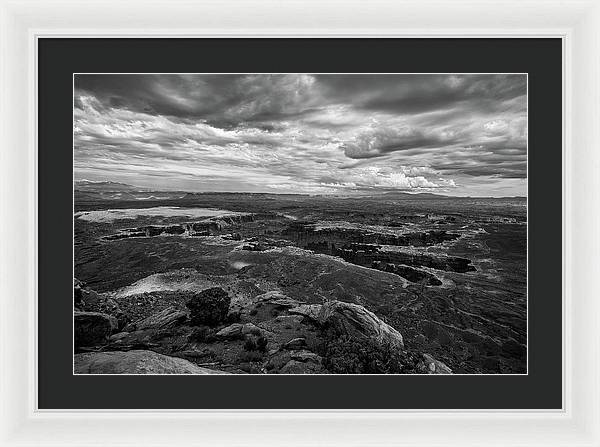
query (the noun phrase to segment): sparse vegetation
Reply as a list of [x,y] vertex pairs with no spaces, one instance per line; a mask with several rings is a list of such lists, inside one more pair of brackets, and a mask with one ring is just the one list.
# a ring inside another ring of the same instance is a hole
[[262,361],[263,357],[263,353],[259,351],[253,350],[251,351],[242,351],[239,356],[239,360],[242,362],[255,362]]
[[235,312],[230,312],[227,316],[227,322],[230,323],[237,323],[240,321],[241,317],[241,315],[239,311]]
[[243,346],[245,351],[253,351],[257,350],[257,345],[253,338],[250,337],[246,339]]
[[323,345],[321,354],[324,360],[324,365],[331,373],[344,374],[379,374],[412,373],[417,372],[418,358],[408,353],[391,349],[385,345],[381,345],[369,339],[359,339],[347,337],[329,337]]
[[203,343],[209,343],[215,341],[215,337],[214,332],[210,327],[204,325],[195,327],[191,333],[188,337],[188,341],[192,342]]
[[258,337],[256,341],[257,350],[258,350],[261,352],[266,352],[268,341],[265,337],[261,335],[261,336]]
[[268,341],[263,335],[256,337],[248,337],[245,341],[243,346],[245,351],[258,351],[263,353],[266,352]]
[[259,328],[255,327],[250,330],[250,333],[254,335],[259,336],[261,335],[261,330]]

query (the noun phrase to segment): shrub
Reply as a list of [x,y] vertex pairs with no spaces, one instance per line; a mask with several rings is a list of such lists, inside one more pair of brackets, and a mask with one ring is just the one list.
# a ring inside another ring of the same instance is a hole
[[236,312],[230,312],[227,316],[227,322],[230,323],[238,323],[241,319],[241,315],[239,311],[234,311]]
[[257,338],[256,343],[257,350],[262,352],[266,352],[268,341],[268,340],[262,335]]
[[254,327],[250,329],[250,334],[254,335],[259,336],[262,334],[261,329],[257,327]]
[[247,338],[244,343],[243,347],[245,351],[253,351],[257,350],[257,345],[253,338]]
[[209,343],[215,340],[215,337],[212,329],[207,326],[203,326],[199,326],[193,329],[192,333],[188,337],[188,341],[200,343]]
[[241,362],[255,362],[262,361],[263,357],[262,353],[258,351],[242,351],[238,357]]
[[245,351],[255,351],[266,352],[268,342],[267,338],[262,335],[255,337],[251,336],[247,337],[245,341],[243,346]]
[[186,304],[190,311],[190,320],[192,325],[198,326],[203,325],[214,326],[226,320],[231,299],[227,293],[222,288],[214,287],[203,291],[194,295]]
[[323,364],[330,372],[340,374],[378,374],[411,373],[417,372],[418,358],[367,338],[359,339],[347,337],[328,338],[322,347]]

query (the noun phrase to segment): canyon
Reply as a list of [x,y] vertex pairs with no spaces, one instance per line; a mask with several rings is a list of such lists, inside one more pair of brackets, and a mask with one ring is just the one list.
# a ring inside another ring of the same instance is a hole
[[[95,312],[109,316],[99,326],[105,335],[93,346],[77,346],[77,353],[137,351],[135,359],[150,356],[160,369],[181,364],[152,356],[144,351],[182,358],[201,369],[185,366],[190,371],[266,374],[297,374],[374,372],[414,374],[441,373],[521,373],[526,371],[527,335],[526,306],[526,206],[521,199],[484,199],[429,197],[338,197],[228,193],[189,194],[176,198],[135,201],[92,196],[86,189],[86,199],[77,201],[74,216],[75,276],[84,287],[84,304],[76,305],[78,313]],[[231,303],[223,320],[211,326],[194,325],[186,302],[214,287],[224,290]],[[322,308],[337,303],[357,306],[350,314],[345,310],[334,320],[318,320]],[[364,336],[383,331],[399,334],[403,345]],[[165,326],[140,322],[160,320],[174,315],[179,316]],[[352,329],[351,321],[362,321],[362,327]],[[251,348],[264,338],[264,348]],[[342,362],[340,356],[354,359],[354,363]],[[90,355],[81,358],[89,367]]]

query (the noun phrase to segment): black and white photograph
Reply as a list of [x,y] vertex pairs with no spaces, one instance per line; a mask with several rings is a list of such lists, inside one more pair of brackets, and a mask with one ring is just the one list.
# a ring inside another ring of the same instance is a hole
[[73,78],[73,374],[350,374],[429,375],[528,374],[527,217],[528,77],[527,73],[74,73]]

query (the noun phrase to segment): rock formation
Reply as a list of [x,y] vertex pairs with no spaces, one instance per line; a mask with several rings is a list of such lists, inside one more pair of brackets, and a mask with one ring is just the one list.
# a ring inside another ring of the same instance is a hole
[[351,243],[419,247],[434,245],[446,241],[457,240],[461,235],[454,233],[449,233],[444,230],[433,230],[395,234],[345,226],[343,222],[338,225],[324,227],[308,222],[294,222],[285,230],[284,235],[292,238],[301,246],[306,246],[311,244],[324,243],[339,246]]
[[[401,333],[361,305],[337,300],[327,300],[321,304],[309,304],[290,297],[278,290],[242,297],[236,296],[234,302],[223,288],[213,287],[197,292],[190,292],[177,300],[172,290],[155,306],[148,306],[135,294],[116,297],[122,309],[136,309],[137,320],[119,328],[115,317],[104,313],[75,311],[76,352],[102,350],[75,354],[76,372],[106,374],[205,374],[221,372],[212,369],[236,373],[318,374],[323,373],[378,373],[417,372],[423,374],[451,374],[451,369],[428,354],[407,353]],[[106,296],[93,295],[96,304],[106,302]]]
[[355,304],[337,301],[329,301],[322,305],[311,305],[299,306],[290,310],[291,313],[297,313],[306,316],[315,320],[320,326],[333,329],[340,336],[346,336],[354,338],[368,338],[378,343],[390,346],[396,349],[402,349],[404,345],[402,336],[398,331],[387,324],[380,319],[373,313],[369,311],[362,306]]
[[81,347],[87,347],[105,344],[111,334],[117,327],[116,319],[112,318],[108,315],[96,312],[88,312],[74,311],[74,343],[76,348]]
[[418,365],[422,373],[429,374],[452,374],[452,370],[446,365],[444,363],[437,360],[427,353],[422,353],[422,362]]
[[75,354],[74,359],[74,372],[77,374],[203,374],[221,374],[224,372],[200,367],[184,359],[159,354],[155,352],[143,350],[132,350],[130,351],[120,351],[85,353]]
[[122,329],[127,333],[136,330],[142,330],[152,328],[159,329],[163,329],[185,321],[188,317],[187,312],[179,310],[172,306],[169,306],[163,310],[144,319],[137,322],[130,323]]
[[197,222],[189,222],[171,225],[150,225],[119,230],[119,233],[106,236],[104,240],[114,240],[143,237],[152,237],[164,235],[206,236],[219,234],[221,231],[234,225],[254,221],[254,215],[250,214],[241,214],[237,215],[215,217]]

